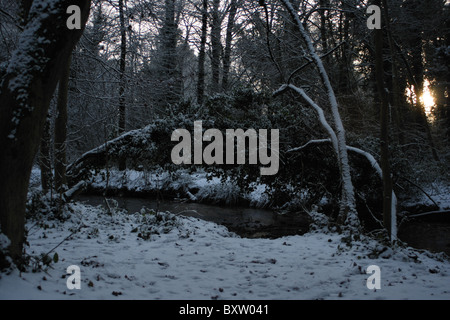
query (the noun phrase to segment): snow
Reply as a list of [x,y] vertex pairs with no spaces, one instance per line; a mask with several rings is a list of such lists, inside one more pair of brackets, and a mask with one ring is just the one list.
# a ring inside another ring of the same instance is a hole
[[[177,191],[182,196],[186,195],[192,200],[199,201],[208,200],[209,202],[234,204],[239,197],[248,200],[251,206],[258,207],[263,207],[269,204],[269,196],[265,193],[267,186],[263,184],[252,183],[253,191],[243,194],[239,187],[229,179],[223,181],[217,177],[208,177],[208,173],[200,169],[194,172],[188,170],[182,169],[172,172],[160,170],[150,172],[127,169],[125,174],[121,173],[114,169],[110,169],[108,174],[105,170],[101,170],[92,176],[91,186],[103,190],[107,188],[118,190],[125,188],[129,191],[137,193],[144,193],[152,191]],[[196,194],[192,194],[190,190],[196,190]],[[108,181],[104,178],[108,175]]]
[[[340,115],[337,99],[324,65],[322,61],[314,47],[312,39],[306,30],[297,12],[294,8],[289,0],[282,0],[284,5],[294,20],[302,38],[307,46],[308,51],[318,70],[324,88],[327,94],[331,112],[334,123],[334,130],[335,136],[328,132],[333,142],[333,146],[337,152],[338,163],[340,167],[342,188],[341,205],[341,213],[346,210],[345,224],[353,229],[359,228],[359,221],[356,209],[356,201],[354,191],[354,187],[352,183],[346,143],[346,137],[345,130]],[[301,94],[301,90],[295,90]],[[308,101],[310,105],[314,106]],[[323,126],[323,121],[321,121]]]
[[[48,218],[41,219],[39,225],[32,221],[27,222],[29,247],[26,252],[35,257],[47,252],[51,258],[56,251],[59,258],[57,262],[52,262],[46,272],[20,272],[15,270],[0,274],[0,299],[201,299],[252,299],[256,300],[279,299],[450,299],[450,264],[446,256],[405,248],[390,248],[372,239],[363,238],[348,245],[339,234],[329,232],[320,226],[303,236],[292,236],[275,239],[253,239],[241,238],[227,230],[224,226],[190,217],[176,216],[169,213],[155,214],[144,209],[134,214],[117,210],[107,216],[105,209],[74,202],[65,210],[68,218],[65,222]],[[371,290],[366,287],[368,276],[365,271],[372,264],[381,268],[381,290]],[[66,285],[69,276],[66,272],[70,265],[79,265],[81,272],[81,290],[69,290]],[[324,221],[324,216],[314,212],[314,221]]]
[[47,1],[39,0],[41,1],[33,1],[30,11],[29,20],[23,32],[21,33],[17,48],[13,53],[6,70],[9,78],[8,88],[18,102],[20,107],[13,111],[13,115],[12,119],[13,127],[12,131],[7,135],[8,139],[15,139],[17,127],[25,113],[33,110],[33,106],[27,104],[28,98],[29,88],[34,75],[42,72],[48,59],[45,55],[45,46],[52,43],[51,35],[41,36],[40,32],[43,22],[50,17],[49,13],[57,12],[58,0]]
[[[347,238],[328,229],[328,218],[315,210],[311,212],[314,224],[310,232],[300,236],[291,236],[274,239],[254,239],[242,238],[220,225],[191,217],[177,216],[170,213],[155,214],[147,209],[128,213],[113,205],[109,210],[72,201],[64,210],[65,222],[45,216],[27,222],[28,235],[26,251],[33,259],[27,272],[19,272],[16,268],[0,274],[0,299],[85,299],[208,300],[212,299],[227,300],[299,300],[322,299],[328,300],[421,299],[450,300],[450,261],[446,255],[400,246],[392,247],[365,236],[349,243]],[[232,184],[221,184],[220,179],[208,179],[206,173],[201,171],[192,173],[181,171],[174,176],[166,172],[151,172],[128,170],[125,176],[113,172],[110,176],[109,185],[118,188],[125,185],[130,189],[175,187],[188,190],[198,189],[194,197],[204,196],[225,198],[238,192]],[[381,289],[373,290],[367,288],[367,268],[373,264],[381,268]],[[81,271],[81,290],[67,289],[67,268],[72,265],[79,266]],[[247,197],[254,203],[267,201],[264,185],[259,185]],[[36,259],[47,253],[52,259],[56,252],[59,260],[47,266]],[[39,168],[33,168],[30,182],[31,188],[39,188]],[[106,187],[101,172],[93,181],[100,187]],[[432,195],[443,202],[449,198],[436,191]],[[0,242],[3,248],[9,240],[2,236]]]
[[[426,193],[421,192],[417,195],[413,196],[408,199],[403,201],[404,206],[413,206],[419,204],[431,206],[438,205],[438,211],[444,211],[450,209],[450,182],[445,179],[447,177],[443,177],[443,178],[421,186]],[[428,198],[429,195],[433,201]]]
[[1,249],[5,249],[10,245],[10,241],[9,238],[5,235],[1,233],[0,234],[0,251]]
[[[435,182],[431,184],[432,185],[428,188],[427,192],[432,198],[439,206],[440,210],[443,210],[450,209],[450,184],[449,182],[439,181],[440,182]],[[431,201],[423,194],[421,195],[422,197],[421,202],[428,203]]]
[[329,124],[326,118],[322,108],[317,105],[306,93],[303,89],[297,87],[291,84],[289,87],[301,95],[308,103],[312,108],[314,108],[318,115],[319,119],[320,122],[322,126],[327,133],[332,143],[334,149],[337,155],[339,153],[338,140],[338,138],[335,132]]

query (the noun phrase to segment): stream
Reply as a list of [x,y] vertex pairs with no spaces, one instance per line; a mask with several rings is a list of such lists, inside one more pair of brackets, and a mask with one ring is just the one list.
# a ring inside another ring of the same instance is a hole
[[[159,200],[146,198],[128,197],[113,197],[117,204],[109,200],[109,206],[117,206],[131,213],[138,212],[144,207],[158,211],[168,211],[175,214],[198,218],[224,225],[230,230],[242,237],[251,238],[277,238],[292,235],[301,235],[309,231],[310,220],[307,214],[298,213],[280,215],[271,210],[245,207],[217,205],[169,200]],[[420,249],[425,249],[435,252],[444,252],[450,256],[450,221],[447,215],[444,219],[435,219],[427,217],[412,219],[402,224],[398,233],[399,238],[410,246]],[[106,206],[105,197],[97,195],[78,195],[75,200],[94,206]]]
[[[185,202],[173,200],[159,200],[143,198],[123,197],[114,197],[118,207],[126,210],[130,213],[138,212],[144,207],[158,211],[168,211],[174,214],[198,218],[226,226],[229,230],[234,232],[242,237],[251,238],[277,238],[290,235],[301,235],[308,232],[310,221],[307,214],[293,214],[279,215],[270,210],[237,206],[231,206],[215,205],[199,203]],[[106,206],[105,197],[96,195],[78,195],[75,200],[95,206],[99,205]],[[110,206],[114,205],[110,200]]]

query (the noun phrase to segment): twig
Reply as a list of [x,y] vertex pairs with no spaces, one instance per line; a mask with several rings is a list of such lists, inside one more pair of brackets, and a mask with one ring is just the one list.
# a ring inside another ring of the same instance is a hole
[[276,67],[280,75],[282,82],[284,82],[284,77],[283,72],[280,66],[276,60],[273,54],[271,45],[270,43],[271,27],[269,23],[269,15],[267,5],[264,0],[263,5],[264,9],[266,18],[266,42],[268,49],[270,57],[272,61]]
[[411,215],[407,215],[408,218],[415,218],[432,214],[438,214],[436,213],[445,214],[450,214],[450,210],[445,210],[443,211],[439,210],[437,211],[432,211],[416,214]]
[[[292,79],[294,75],[303,69],[307,67],[313,63],[315,61],[311,60],[313,59],[307,58],[308,62],[298,68],[292,72],[288,79],[287,83],[290,84]],[[319,57],[322,59],[326,57],[335,51],[339,48],[344,44],[347,42],[345,40],[338,45],[326,53]]]
[[359,191],[358,194],[361,199],[362,199],[366,208],[374,220],[383,228],[383,222],[376,217],[370,209],[368,205],[367,204],[365,197]]
[[74,231],[68,236],[65,238],[53,248],[43,256],[43,257],[47,256],[57,248],[63,243],[69,239],[72,236],[76,233],[80,231],[81,228],[86,227],[86,225],[82,224]]
[[1,13],[5,16],[12,20],[14,25],[21,31],[25,30],[24,29],[21,25],[17,24],[16,20],[18,19],[15,18],[10,14],[4,10],[0,8],[0,13]]
[[108,213],[108,215],[112,215],[112,210],[109,204],[109,202],[107,198],[105,197],[104,196],[105,203],[107,207]]
[[407,178],[400,176],[398,177],[408,182],[417,188],[425,194],[433,203],[436,207],[440,209],[440,206],[434,201],[430,195],[426,192],[418,185],[413,182]]
[[287,154],[288,153],[299,151],[307,147],[308,145],[318,143],[329,143],[332,141],[329,139],[322,139],[318,140],[311,140],[309,141],[305,144],[303,146],[297,147],[287,150]]

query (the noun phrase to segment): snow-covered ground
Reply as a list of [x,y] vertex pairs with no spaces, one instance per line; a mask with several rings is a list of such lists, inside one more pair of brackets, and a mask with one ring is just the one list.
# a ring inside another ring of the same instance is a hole
[[[0,274],[0,299],[217,299],[249,299],[256,300],[279,299],[450,299],[450,262],[447,256],[401,247],[391,249],[372,239],[366,238],[347,244],[340,235],[321,227],[302,236],[290,236],[273,240],[241,238],[220,225],[191,217],[175,216],[169,213],[153,214],[147,210],[132,214],[116,209],[111,217],[101,208],[75,202],[66,207],[67,220],[63,222],[46,218],[28,221],[27,253],[33,257],[32,261],[47,253],[51,259],[57,252],[58,260],[46,266],[40,261],[31,264],[26,273],[15,270]],[[203,172],[191,174],[180,172],[174,177],[164,172],[157,174],[129,170],[125,176],[112,173],[108,180],[109,186],[115,188],[125,187],[136,192],[155,189],[196,190],[192,197],[222,200],[235,198],[240,193],[233,184],[223,184],[217,179],[209,180]],[[367,287],[367,281],[370,275],[365,272],[370,265],[379,266],[381,271],[381,289],[374,290]],[[81,289],[69,289],[67,268],[73,265],[80,267]],[[430,192],[442,208],[449,207],[448,186],[438,186]],[[262,184],[246,197],[256,206],[267,204]],[[100,188],[106,188],[104,172],[94,176],[93,185]],[[39,189],[39,169],[32,172],[31,189]],[[32,269],[34,264],[41,267],[36,273]]]
[[[302,236],[291,236],[273,240],[240,238],[222,226],[193,218],[179,217],[166,213],[156,215],[146,211],[133,214],[117,211],[111,216],[106,215],[104,209],[78,203],[70,204],[70,217],[67,221],[49,220],[37,224],[31,221],[27,224],[29,231],[27,252],[34,256],[51,251],[50,258],[57,252],[58,262],[52,262],[46,271],[20,273],[16,270],[0,274],[0,299],[208,299],[284,299],[450,299],[450,263],[445,256],[406,248],[391,249],[371,239],[364,239],[354,242],[349,246],[342,240],[340,235],[323,230],[313,231]],[[367,289],[367,281],[370,275],[365,272],[370,265],[378,265],[381,271],[381,290]],[[80,267],[81,289],[68,289],[67,282],[69,275],[66,269],[73,264]]]

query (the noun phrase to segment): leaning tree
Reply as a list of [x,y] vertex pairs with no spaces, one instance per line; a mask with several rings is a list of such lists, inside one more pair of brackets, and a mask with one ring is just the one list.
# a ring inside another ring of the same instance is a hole
[[[293,90],[316,111],[321,125],[328,136],[326,140],[311,141],[308,143],[321,143],[325,141],[331,142],[336,156],[340,172],[341,184],[340,219],[346,226],[350,232],[357,232],[360,228],[360,223],[356,207],[355,192],[351,176],[351,168],[349,163],[348,150],[353,151],[365,156],[369,161],[380,176],[383,176],[383,172],[378,164],[370,154],[359,149],[347,146],[345,129],[339,111],[339,107],[335,92],[332,85],[324,64],[315,47],[312,39],[297,11],[290,0],[281,0],[281,1],[289,14],[298,32],[306,47],[307,57],[307,63],[293,72],[295,73],[311,64],[315,66],[323,88],[326,93],[333,124],[329,123],[325,115],[324,109],[315,102],[304,89],[291,83],[292,77],[274,93],[276,96],[287,90]],[[389,234],[392,241],[396,241],[396,231],[395,224],[396,214],[395,212],[396,200],[395,194],[391,191],[388,196],[391,212],[390,219]]]

